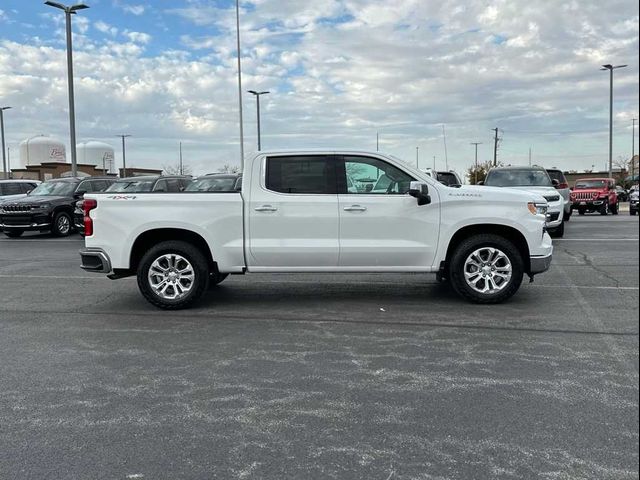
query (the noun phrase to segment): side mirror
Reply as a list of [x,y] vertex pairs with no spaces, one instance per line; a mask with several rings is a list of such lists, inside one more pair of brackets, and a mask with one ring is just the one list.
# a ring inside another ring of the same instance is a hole
[[33,190],[34,189],[29,189],[28,191],[27,189],[26,195],[29,195]]
[[416,181],[411,181],[410,186],[408,192],[409,195],[417,199],[417,203],[421,206],[431,203],[431,199],[428,193],[428,185],[424,183]]
[[373,184],[366,184],[365,188],[365,192],[367,192],[367,193],[372,191],[373,189]]
[[555,179],[552,179],[552,183],[553,187],[558,188],[560,184],[561,183],[557,180]]
[[569,187],[570,191],[573,191],[575,187],[570,187],[570,189]]
[[76,199],[82,198],[83,196],[86,192],[86,190],[79,190],[74,193],[73,197]]

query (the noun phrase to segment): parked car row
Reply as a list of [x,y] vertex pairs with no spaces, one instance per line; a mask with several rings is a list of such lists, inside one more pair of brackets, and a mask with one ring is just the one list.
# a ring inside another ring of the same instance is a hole
[[50,232],[55,236],[66,236],[74,230],[84,234],[83,197],[85,193],[114,193],[121,194],[144,193],[177,193],[185,191],[196,192],[232,192],[239,191],[241,187],[241,174],[211,174],[195,178],[184,176],[146,176],[118,179],[111,177],[74,177],[54,179],[43,182],[32,180],[0,180],[0,230],[6,235],[13,238],[19,237],[26,231]]

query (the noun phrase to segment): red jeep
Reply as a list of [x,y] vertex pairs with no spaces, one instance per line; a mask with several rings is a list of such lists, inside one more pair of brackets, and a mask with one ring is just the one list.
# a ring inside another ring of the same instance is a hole
[[602,215],[606,215],[610,212],[617,216],[619,209],[619,200],[616,191],[616,187],[615,180],[610,178],[590,178],[576,180],[575,185],[570,195],[571,205],[572,211],[577,210],[579,215],[583,215],[587,212],[593,212],[598,211]]

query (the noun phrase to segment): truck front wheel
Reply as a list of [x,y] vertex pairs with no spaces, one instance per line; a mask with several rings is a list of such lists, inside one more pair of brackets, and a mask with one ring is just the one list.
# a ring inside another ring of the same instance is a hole
[[202,252],[190,243],[179,241],[165,241],[154,246],[142,257],[137,270],[137,280],[140,291],[147,301],[160,308],[174,310],[186,308],[201,297],[208,287],[209,279],[209,270],[207,260]]
[[524,264],[521,254],[512,242],[501,236],[492,234],[479,234],[465,240],[457,246],[452,255],[449,264],[449,278],[454,289],[457,293],[471,302],[485,304],[493,304],[502,302],[514,295],[520,287],[524,273]]

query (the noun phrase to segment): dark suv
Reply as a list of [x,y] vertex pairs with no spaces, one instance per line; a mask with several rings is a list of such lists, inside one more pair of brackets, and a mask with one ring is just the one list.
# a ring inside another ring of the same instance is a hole
[[66,236],[72,231],[73,225],[72,220],[74,204],[84,193],[104,191],[115,179],[110,178],[85,177],[69,177],[50,180],[40,184],[25,197],[17,200],[4,202],[0,206],[0,228],[8,237],[19,237],[26,231],[37,231],[44,232],[49,231],[56,236]]
[[[104,193],[123,193],[123,194],[156,192],[161,193],[172,193],[184,191],[185,187],[191,182],[191,177],[185,176],[140,176],[136,177],[128,177],[120,179],[112,179],[111,183]],[[84,235],[84,214],[82,204],[82,200],[76,202],[73,216],[76,230],[82,235]]]

